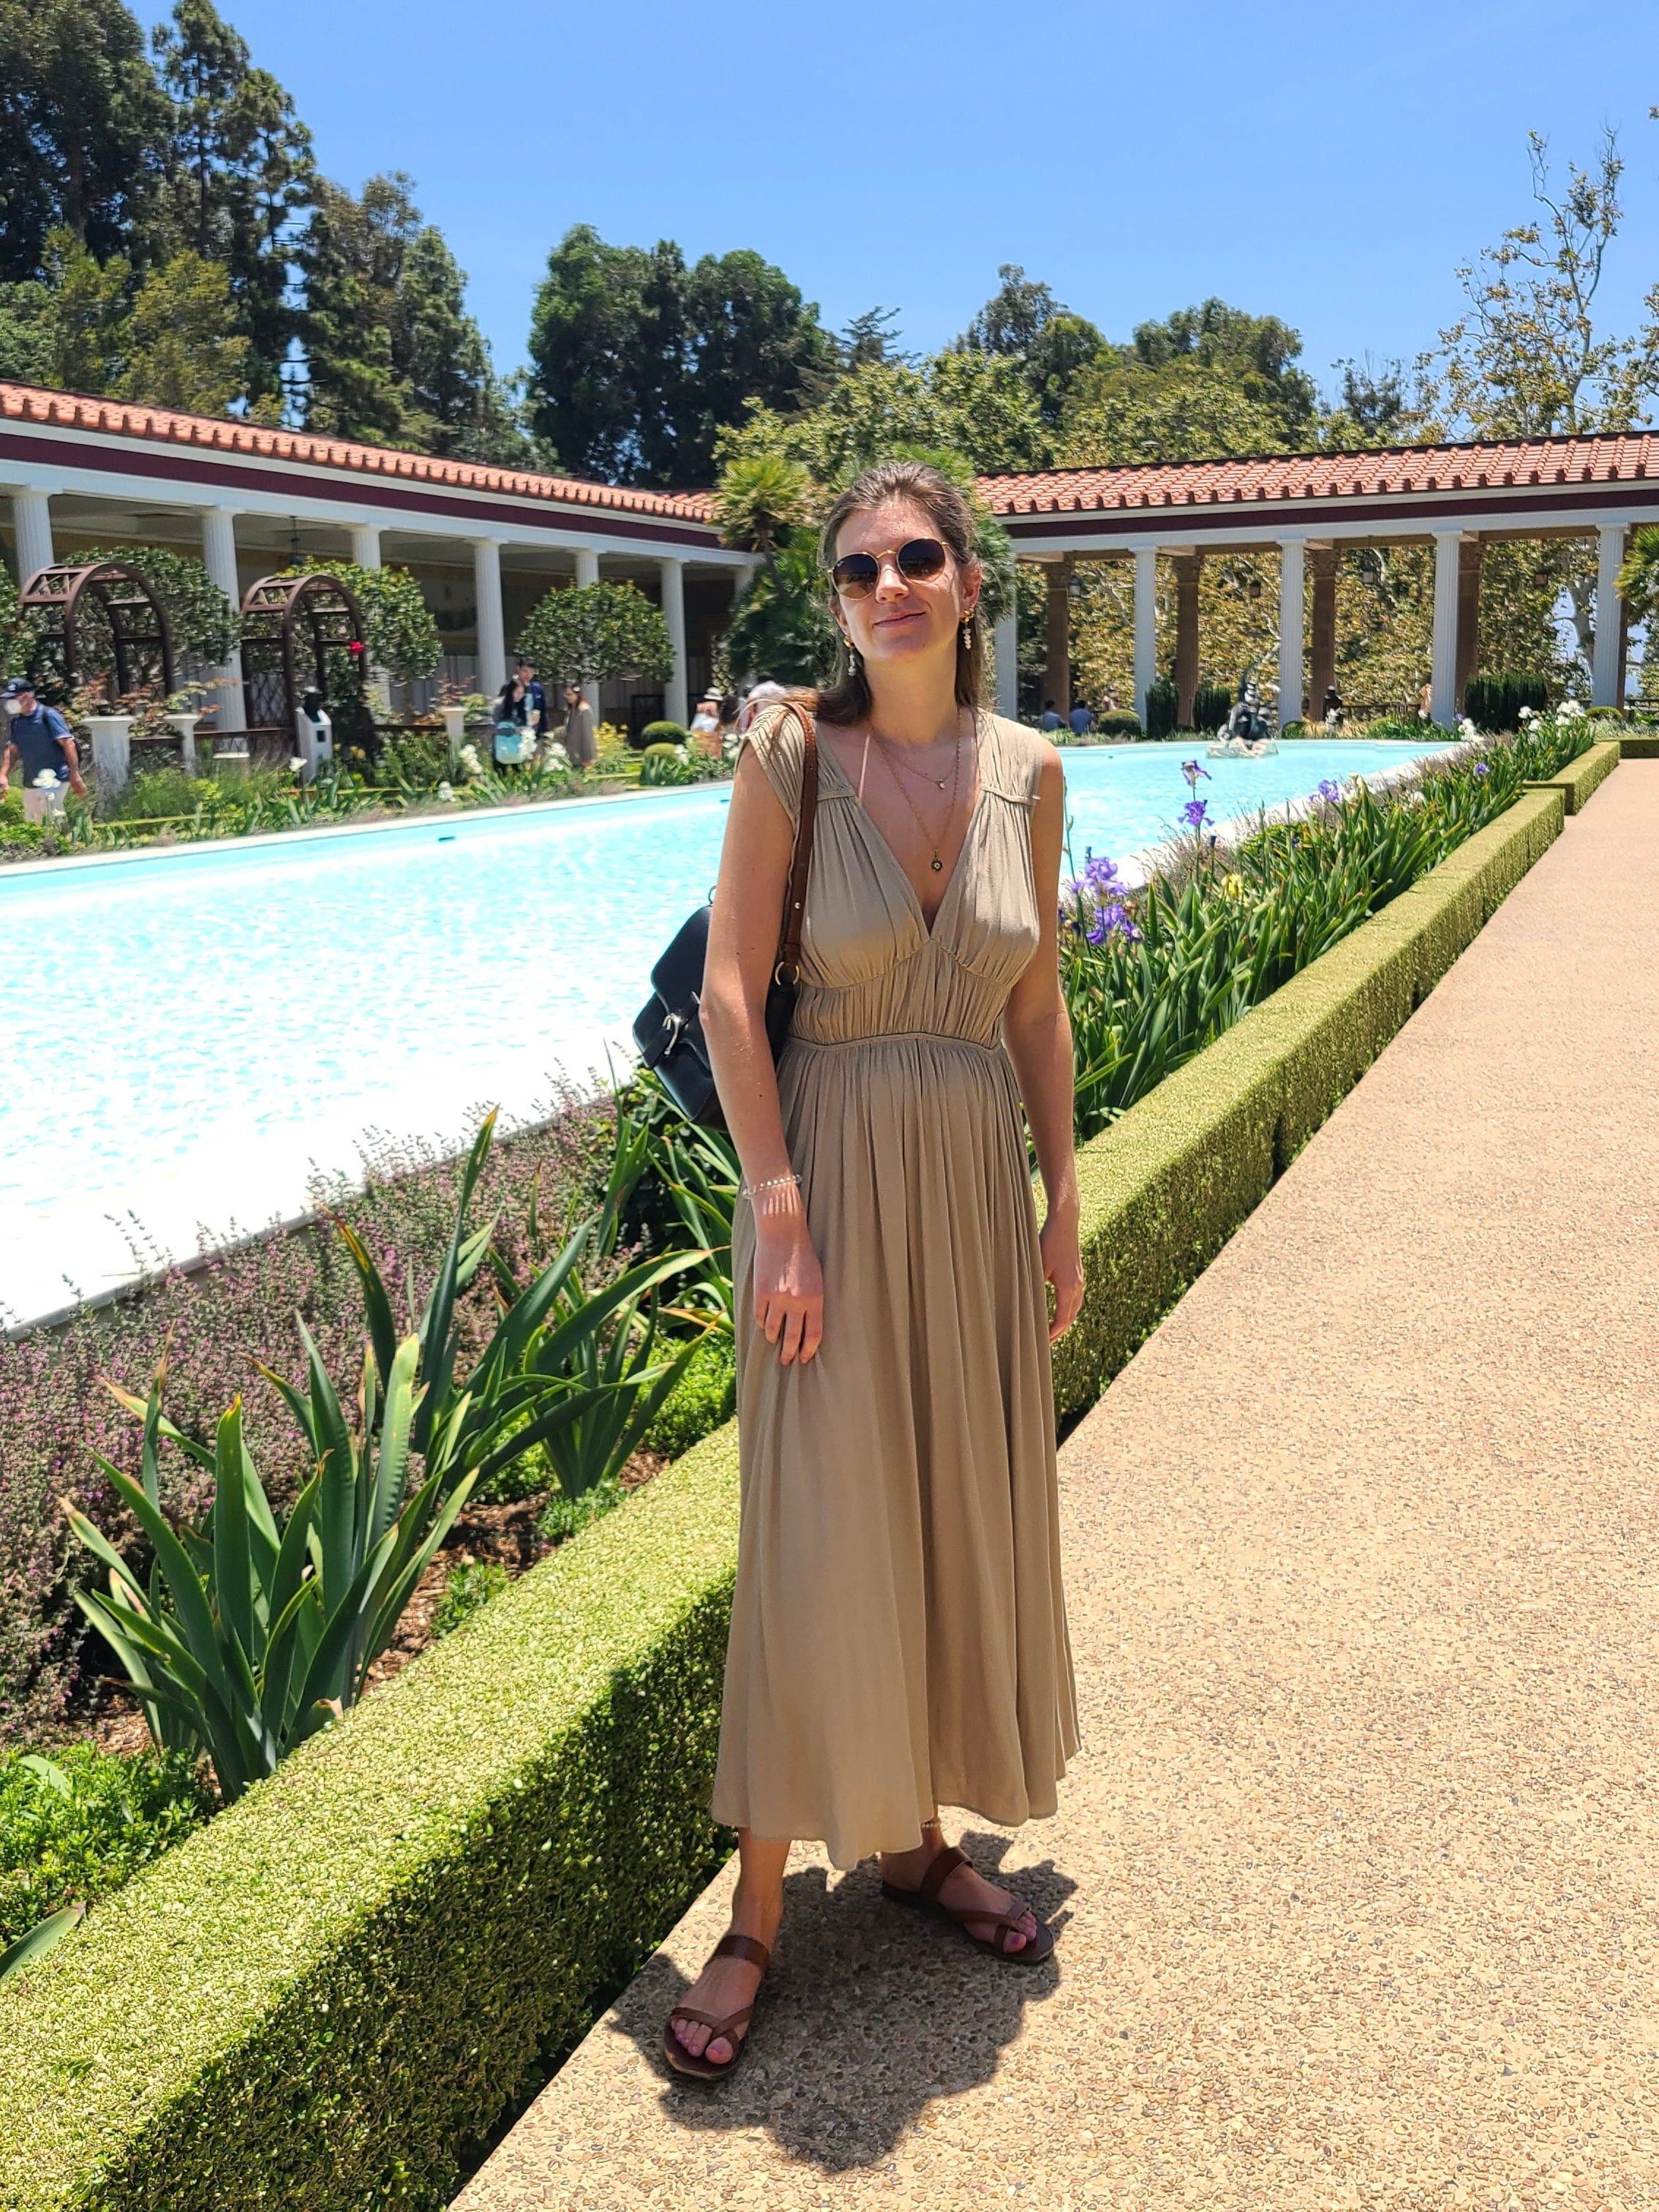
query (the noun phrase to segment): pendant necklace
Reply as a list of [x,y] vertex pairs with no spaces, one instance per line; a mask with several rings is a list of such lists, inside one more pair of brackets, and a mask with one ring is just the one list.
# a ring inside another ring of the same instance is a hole
[[[954,818],[959,784],[962,748],[960,731],[957,737],[951,775],[947,779],[936,780],[897,757],[889,741],[872,731],[894,775],[895,784],[917,822],[925,844],[932,846],[931,872],[943,872],[944,865],[939,848]],[[901,768],[943,792],[949,781],[951,796],[939,837],[931,836],[923,817],[897,772]]]

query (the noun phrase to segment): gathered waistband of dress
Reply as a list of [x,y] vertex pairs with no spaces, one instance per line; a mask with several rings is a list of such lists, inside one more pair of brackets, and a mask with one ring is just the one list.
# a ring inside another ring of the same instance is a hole
[[814,1051],[842,1052],[872,1044],[895,1042],[939,1043],[963,1049],[994,1060],[1006,1057],[1000,1040],[988,1044],[958,1035],[899,1029],[838,1040],[812,1039],[791,1031],[787,1042],[790,1046]]

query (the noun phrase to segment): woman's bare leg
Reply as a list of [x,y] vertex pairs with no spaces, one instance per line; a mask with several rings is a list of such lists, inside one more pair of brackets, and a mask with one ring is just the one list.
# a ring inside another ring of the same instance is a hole
[[[1014,1901],[1011,1895],[986,1880],[970,1867],[954,1868],[941,1887],[940,1902],[954,1911],[982,1911],[999,1916],[1007,1913]],[[918,1888],[931,1863],[945,1844],[937,1814],[924,1825],[921,1845],[908,1852],[881,1854],[881,1878],[901,1888]],[[1017,1954],[1036,1933],[1036,1923],[1029,1911],[1023,1913],[1017,1928],[1002,1932],[1001,1948]]]
[[[782,1881],[790,1841],[759,1838],[745,1829],[739,1831],[740,1871],[732,1901],[731,1931],[757,1939],[769,1948],[775,1944],[782,1913]],[[752,2000],[760,1981],[760,1970],[747,1960],[728,1958],[711,1959],[682,2002],[718,2019],[740,2009]],[[692,2055],[708,2054],[714,2063],[725,2064],[747,2031],[739,2030],[732,2041],[720,2037],[712,2042],[707,2025],[672,2015],[672,2033]]]

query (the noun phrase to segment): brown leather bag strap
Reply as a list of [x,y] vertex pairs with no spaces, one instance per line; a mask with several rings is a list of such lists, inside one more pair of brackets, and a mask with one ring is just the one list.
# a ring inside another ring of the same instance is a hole
[[795,715],[803,731],[804,746],[796,836],[787,893],[781,938],[773,977],[781,984],[799,982],[804,910],[814,842],[819,777],[817,743],[813,718],[797,702],[790,701],[784,710]]

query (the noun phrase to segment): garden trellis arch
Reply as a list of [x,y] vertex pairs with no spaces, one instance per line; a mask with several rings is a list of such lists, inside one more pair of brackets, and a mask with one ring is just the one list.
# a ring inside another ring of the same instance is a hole
[[55,663],[67,692],[84,680],[89,631],[106,633],[114,669],[95,672],[115,679],[109,706],[158,681],[165,696],[173,693],[174,679],[171,630],[165,608],[152,584],[136,567],[116,559],[84,565],[54,564],[33,574],[20,598],[19,613],[34,617],[40,653]]
[[242,605],[242,654],[246,720],[250,731],[280,729],[291,739],[296,714],[306,690],[328,692],[327,655],[331,649],[364,652],[362,618],[355,594],[341,579],[324,572],[266,576],[250,586]]

